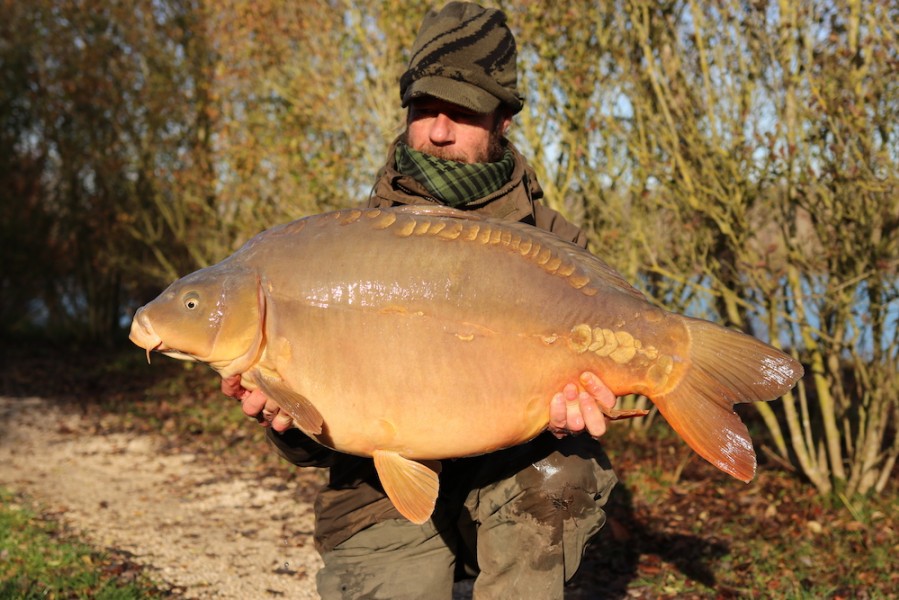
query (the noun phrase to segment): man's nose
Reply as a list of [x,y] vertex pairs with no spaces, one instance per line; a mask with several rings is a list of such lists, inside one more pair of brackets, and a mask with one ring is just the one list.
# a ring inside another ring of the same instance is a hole
[[455,142],[454,129],[454,122],[445,113],[438,113],[431,126],[429,132],[430,142],[436,145],[445,145]]

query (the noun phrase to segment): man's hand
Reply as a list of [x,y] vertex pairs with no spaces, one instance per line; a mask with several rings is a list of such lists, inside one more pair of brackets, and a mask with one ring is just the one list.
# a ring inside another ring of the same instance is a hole
[[572,433],[578,433],[587,430],[592,437],[598,438],[606,432],[608,419],[604,413],[612,410],[616,401],[616,397],[597,375],[591,372],[584,372],[579,379],[579,385],[572,383],[567,384],[564,389],[553,397],[551,403],[549,429],[558,439]]
[[241,401],[242,409],[247,416],[254,418],[261,424],[281,433],[286,430],[292,425],[292,418],[285,413],[281,413],[280,408],[274,401],[269,400],[261,390],[248,390],[242,386],[240,374],[227,378],[223,378],[221,388],[225,395]]

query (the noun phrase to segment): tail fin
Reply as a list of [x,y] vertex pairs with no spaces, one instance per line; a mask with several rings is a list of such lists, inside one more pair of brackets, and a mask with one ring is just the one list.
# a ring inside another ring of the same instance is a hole
[[687,318],[686,323],[691,339],[689,367],[682,379],[671,391],[652,399],[668,422],[695,451],[718,468],[747,483],[755,474],[756,458],[747,428],[732,408],[735,403],[773,400],[788,392],[803,374],[803,367],[790,356],[750,336],[718,326],[710,322]]

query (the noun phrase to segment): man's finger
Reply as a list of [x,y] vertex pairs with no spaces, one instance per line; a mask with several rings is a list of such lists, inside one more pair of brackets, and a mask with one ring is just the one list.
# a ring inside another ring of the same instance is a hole
[[258,417],[266,407],[268,400],[264,393],[259,390],[255,390],[246,395],[242,400],[241,408],[244,414],[250,417]]
[[607,419],[598,405],[597,400],[594,396],[587,392],[584,392],[579,395],[579,408],[586,428],[592,437],[597,438],[605,434],[607,429]]
[[580,406],[580,399],[581,393],[574,384],[568,384],[563,391],[566,403],[566,422],[565,429],[574,433],[581,432],[585,427],[584,419],[581,413]]
[[553,396],[550,407],[550,415],[549,426],[551,430],[556,430],[563,429],[565,425],[567,412],[566,401],[563,393],[559,392]]
[[230,377],[222,379],[221,385],[221,389],[224,395],[233,398],[240,399],[246,390],[241,384],[241,375],[235,375]]
[[271,422],[272,429],[279,432],[283,432],[292,426],[293,420],[286,412],[282,411],[275,415]]
[[602,381],[598,376],[591,372],[583,372],[580,377],[580,383],[589,394],[605,409],[612,409],[616,402],[616,397],[612,392]]

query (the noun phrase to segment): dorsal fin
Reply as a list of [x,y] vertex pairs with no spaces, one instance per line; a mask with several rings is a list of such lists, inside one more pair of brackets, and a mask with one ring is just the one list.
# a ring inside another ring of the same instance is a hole
[[401,205],[392,207],[388,210],[414,216],[443,217],[479,221],[484,219],[484,217],[476,213],[461,210],[442,205],[430,205],[418,204],[416,205]]

